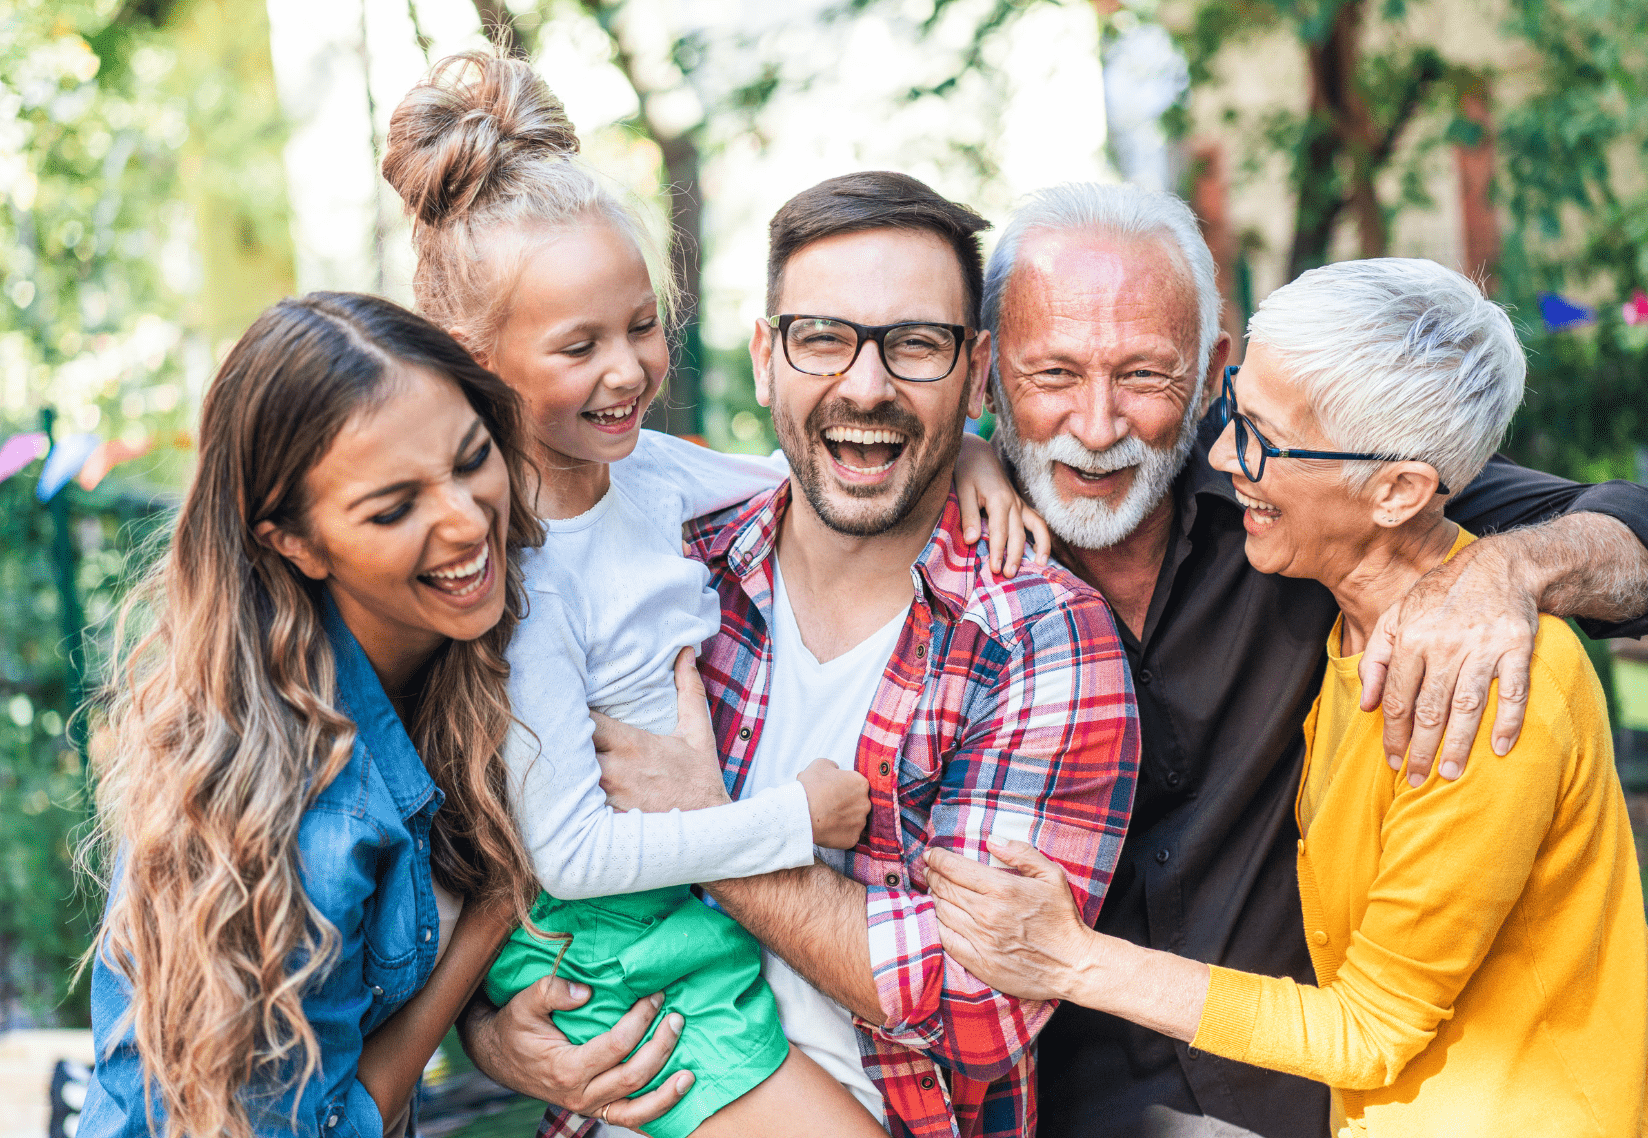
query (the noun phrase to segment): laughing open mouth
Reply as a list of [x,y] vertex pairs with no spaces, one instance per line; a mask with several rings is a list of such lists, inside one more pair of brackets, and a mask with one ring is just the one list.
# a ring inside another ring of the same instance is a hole
[[612,428],[627,424],[634,416],[638,408],[639,395],[625,403],[597,410],[582,412],[582,416],[601,427]]
[[450,564],[418,576],[420,581],[442,592],[454,597],[465,597],[473,594],[485,585],[490,577],[490,542],[482,544],[478,553],[460,563]]
[[885,428],[869,429],[846,427],[828,427],[822,433],[824,443],[837,463],[849,471],[864,475],[875,475],[890,469],[900,457],[908,442],[907,436],[901,432]]

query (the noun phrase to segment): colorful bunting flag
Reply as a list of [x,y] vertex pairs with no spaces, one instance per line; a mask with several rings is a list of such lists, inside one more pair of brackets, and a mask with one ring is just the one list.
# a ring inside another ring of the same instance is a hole
[[42,432],[29,432],[12,436],[0,445],[0,483],[5,481],[45,454],[48,447],[48,437]]
[[1553,293],[1541,293],[1539,299],[1539,310],[1548,330],[1558,331],[1576,327],[1594,322],[1596,317],[1594,310]]
[[120,439],[112,439],[101,443],[88,459],[79,472],[78,483],[84,489],[91,492],[115,465],[146,455],[153,445],[153,439],[145,439],[135,445]]
[[1635,292],[1632,298],[1623,305],[1623,317],[1627,325],[1648,324],[1648,293],[1639,287]]
[[73,434],[65,437],[56,443],[47,457],[36,492],[38,499],[43,502],[48,502],[72,479],[77,475],[103,441],[96,434]]

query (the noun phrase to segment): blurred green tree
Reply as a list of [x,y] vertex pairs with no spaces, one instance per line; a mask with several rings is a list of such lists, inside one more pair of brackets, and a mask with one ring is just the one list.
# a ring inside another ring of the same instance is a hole
[[85,992],[68,993],[68,980],[96,918],[100,899],[76,894],[69,849],[87,808],[82,759],[67,730],[74,697],[72,660],[81,637],[65,635],[61,572],[71,578],[74,600],[93,629],[110,617],[144,536],[165,518],[165,487],[178,487],[188,470],[187,435],[216,347],[262,305],[293,287],[272,83],[259,91],[257,52],[267,73],[267,26],[257,0],[20,0],[0,12],[0,437],[39,427],[43,408],[55,409],[57,437],[79,432],[160,442],[152,455],[125,468],[91,493],[68,485],[50,511],[34,498],[38,463],[0,485],[0,1027],[85,1020]]

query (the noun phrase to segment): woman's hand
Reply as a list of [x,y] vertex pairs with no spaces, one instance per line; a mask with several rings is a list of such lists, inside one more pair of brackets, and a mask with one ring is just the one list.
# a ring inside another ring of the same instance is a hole
[[475,999],[458,1023],[464,1048],[482,1072],[510,1089],[591,1118],[604,1118],[612,1125],[636,1130],[675,1107],[695,1080],[691,1072],[680,1071],[652,1092],[630,1100],[661,1071],[678,1039],[683,1020],[677,1012],[668,1015],[649,1041],[637,1048],[662,1003],[661,994],[640,1000],[608,1031],[577,1047],[554,1027],[549,1013],[579,1007],[590,997],[588,988],[557,977],[546,977],[515,995],[504,1009],[494,1009],[482,999]]
[[943,949],[975,977],[1006,995],[1035,1000],[1077,999],[1078,977],[1086,965],[1093,933],[1083,922],[1062,869],[1027,843],[990,837],[986,846],[997,859],[1020,871],[1019,875],[992,868],[950,851],[929,847],[925,856],[929,891],[935,901]]
[[797,776],[806,791],[813,829],[813,844],[824,847],[845,850],[856,845],[864,829],[871,807],[867,779],[853,770],[841,770],[832,760],[819,758]]
[[1025,551],[1025,530],[1030,530],[1034,538],[1031,552],[1037,564],[1046,564],[1051,550],[1051,538],[1044,519],[1020,497],[990,443],[975,435],[964,433],[955,469],[964,540],[972,544],[980,539],[981,504],[992,537],[986,541],[988,561],[993,572],[1008,577],[1016,575]]
[[669,735],[656,735],[591,710],[595,726],[593,742],[602,771],[600,783],[614,809],[664,813],[672,809],[690,810],[722,805],[732,801],[726,791],[704,690],[691,647],[678,652],[675,669],[678,703],[677,729]]

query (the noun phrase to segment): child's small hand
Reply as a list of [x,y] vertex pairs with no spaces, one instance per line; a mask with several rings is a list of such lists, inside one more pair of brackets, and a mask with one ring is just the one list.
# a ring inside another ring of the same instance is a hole
[[1015,576],[1025,553],[1025,530],[1033,535],[1032,556],[1038,564],[1047,564],[1051,545],[1050,533],[1042,516],[1021,499],[990,444],[977,436],[969,434],[963,437],[955,472],[964,539],[971,544],[980,539],[981,511],[989,525],[989,532],[997,539],[986,542],[988,560],[994,573],[1007,577]]
[[819,758],[797,776],[806,791],[812,821],[814,845],[845,850],[856,845],[868,818],[870,807],[867,779],[853,770],[842,770],[831,760]]

